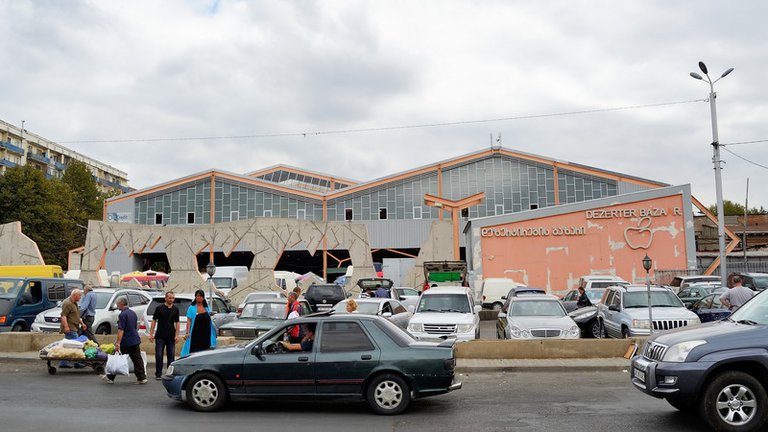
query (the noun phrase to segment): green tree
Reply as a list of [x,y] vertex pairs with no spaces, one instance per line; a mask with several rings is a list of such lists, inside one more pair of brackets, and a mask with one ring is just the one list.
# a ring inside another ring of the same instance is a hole
[[104,200],[98,189],[90,171],[85,164],[79,161],[71,161],[68,166],[62,178],[62,182],[68,186],[73,195],[73,203],[77,210],[76,221],[79,225],[87,226],[88,219],[101,220],[103,211],[102,206]]
[[[733,202],[729,200],[723,200],[723,208],[725,216],[735,216],[744,215],[744,211],[745,207],[738,203]],[[752,208],[748,209],[748,214],[768,214],[768,212],[762,206],[759,208]],[[713,214],[717,215],[717,210],[716,205],[712,205],[708,208]]]

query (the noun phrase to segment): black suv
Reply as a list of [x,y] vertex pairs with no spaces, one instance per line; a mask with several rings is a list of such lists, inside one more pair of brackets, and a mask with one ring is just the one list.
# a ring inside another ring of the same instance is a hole
[[768,419],[768,340],[768,294],[761,292],[724,320],[698,326],[668,331],[654,335],[648,339],[641,354],[632,359],[631,383],[638,389],[651,396],[665,399],[674,407],[683,411],[698,411],[713,429],[727,431],[746,431],[761,430]]
[[335,284],[311,284],[304,295],[313,312],[325,311],[330,309],[337,303],[346,299],[347,295],[342,286]]

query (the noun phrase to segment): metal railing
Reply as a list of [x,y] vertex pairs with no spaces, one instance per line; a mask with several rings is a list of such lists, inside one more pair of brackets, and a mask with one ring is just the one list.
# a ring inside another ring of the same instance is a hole
[[5,148],[6,150],[16,154],[23,155],[24,154],[24,150],[20,147],[14,145],[9,142],[11,141],[0,141],[0,147]]

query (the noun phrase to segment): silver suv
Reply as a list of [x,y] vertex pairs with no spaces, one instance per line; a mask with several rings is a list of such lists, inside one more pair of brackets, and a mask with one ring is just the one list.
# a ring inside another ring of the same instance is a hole
[[[649,319],[648,298],[647,287],[643,285],[632,285],[628,286],[614,286],[606,288],[598,308],[598,320],[603,330],[604,336],[619,338],[649,335],[651,326]],[[651,297],[654,331],[659,331],[701,324],[698,316],[686,308],[678,297],[670,290],[664,287],[656,286],[651,286]]]

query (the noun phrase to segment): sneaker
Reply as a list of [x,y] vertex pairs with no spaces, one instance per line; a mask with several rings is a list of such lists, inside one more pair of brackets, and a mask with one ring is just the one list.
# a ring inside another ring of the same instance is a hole
[[162,377],[161,376],[157,376],[156,375],[155,380],[162,380]]
[[142,379],[144,380],[139,380],[135,383],[138,385],[145,384],[147,384],[147,379]]
[[101,379],[106,383],[110,384],[114,384],[114,380],[109,379],[107,375],[101,375]]

